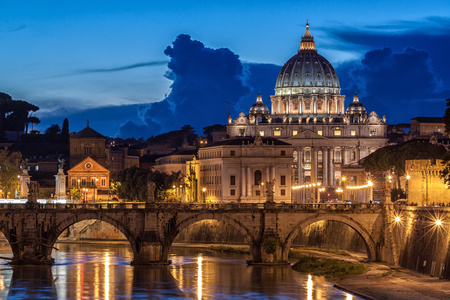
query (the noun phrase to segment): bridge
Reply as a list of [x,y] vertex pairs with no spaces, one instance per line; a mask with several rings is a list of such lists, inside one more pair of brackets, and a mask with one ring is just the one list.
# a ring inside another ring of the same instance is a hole
[[134,256],[132,264],[169,264],[169,251],[177,234],[192,224],[204,220],[217,220],[233,226],[244,236],[251,250],[252,258],[251,263],[270,264],[287,264],[290,247],[294,239],[308,226],[319,221],[334,221],[341,222],[351,227],[361,237],[365,244],[369,260],[387,262],[393,264],[398,264],[398,252],[390,225],[395,219],[395,210],[392,205],[358,204],[279,204],[272,203],[256,204],[245,203],[233,204],[144,203],[107,203],[102,204],[38,204],[18,205],[0,204],[0,230],[8,241],[13,253],[12,264],[53,264],[51,253],[58,238],[68,227],[80,221],[94,219],[103,221],[112,225],[122,232],[129,242]]

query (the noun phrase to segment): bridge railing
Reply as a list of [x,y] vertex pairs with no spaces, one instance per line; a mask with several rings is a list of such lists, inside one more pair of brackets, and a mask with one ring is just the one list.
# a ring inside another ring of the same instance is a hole
[[102,203],[78,203],[58,204],[54,203],[40,204],[35,204],[33,207],[26,204],[0,204],[0,209],[31,209],[29,208],[44,210],[87,210],[114,209],[132,209],[161,210],[194,211],[204,211],[243,210],[271,210],[294,211],[316,211],[320,210],[333,211],[346,211],[365,210],[378,211],[382,209],[382,205],[376,204],[357,204],[335,203],[315,203],[301,204],[279,203],[160,203],[130,202],[106,202]]

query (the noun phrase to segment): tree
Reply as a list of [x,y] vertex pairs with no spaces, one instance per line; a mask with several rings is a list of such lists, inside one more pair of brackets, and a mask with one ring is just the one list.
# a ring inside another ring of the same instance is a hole
[[48,128],[46,129],[45,134],[45,135],[49,136],[53,136],[54,137],[58,135],[61,131],[61,129],[58,124],[53,124]]
[[126,199],[133,201],[146,201],[148,198],[147,183],[151,181],[155,183],[154,199],[161,202],[169,200],[170,195],[173,190],[172,186],[174,185],[178,186],[180,182],[181,172],[169,174],[162,172],[141,169],[134,166],[123,170],[117,173],[112,175],[112,185],[119,198]]
[[0,149],[0,189],[6,197],[13,195],[14,190],[19,187],[19,179],[18,177],[21,173],[21,168],[23,165],[22,156],[20,152],[11,152],[6,149]]
[[450,98],[448,99],[446,99],[446,104],[447,108],[445,112],[443,117],[443,121],[445,125],[445,132],[448,134],[450,134]]
[[411,140],[397,145],[383,147],[368,155],[364,160],[362,164],[366,172],[377,173],[389,171],[393,168],[397,174],[396,178],[397,180],[397,185],[400,189],[400,177],[406,174],[405,169],[405,160],[422,159],[443,159],[446,153],[445,147],[441,145],[436,145],[429,143],[415,140]]
[[36,123],[38,119],[32,116],[32,113],[38,111],[39,107],[30,103],[26,101],[20,100],[13,100],[11,96],[5,93],[0,93],[0,137],[4,137],[3,136],[5,130],[16,131],[28,131],[28,124],[32,123]]
[[[445,156],[444,157],[443,162],[444,168],[440,175],[446,185],[450,185],[450,152],[447,152]],[[450,135],[450,98],[446,100],[446,104],[447,108],[445,112],[443,117],[443,121],[445,125],[445,132]]]
[[65,118],[62,125],[61,136],[63,141],[69,141],[69,122],[67,118]]

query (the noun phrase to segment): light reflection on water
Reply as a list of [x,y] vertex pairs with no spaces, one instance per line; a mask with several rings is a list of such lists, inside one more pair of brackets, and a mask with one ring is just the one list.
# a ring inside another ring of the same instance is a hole
[[[356,299],[350,295],[334,288],[331,283],[320,277],[304,275],[294,271],[290,267],[248,266],[244,263],[250,256],[234,254],[220,254],[203,250],[184,248],[172,248],[170,257],[172,264],[168,266],[151,267],[147,266],[131,266],[132,254],[128,245],[92,244],[58,244],[59,251],[54,251],[55,264],[51,266],[18,266],[0,265],[0,299],[114,299],[118,298],[151,299],[237,299],[248,298],[271,299]],[[0,256],[8,256],[10,249],[0,249]]]

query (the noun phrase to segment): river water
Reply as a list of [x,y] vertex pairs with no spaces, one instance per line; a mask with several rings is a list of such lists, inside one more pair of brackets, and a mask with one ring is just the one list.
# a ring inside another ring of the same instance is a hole
[[[0,299],[309,299],[359,299],[333,287],[332,283],[321,277],[305,275],[294,271],[288,266],[248,266],[245,262],[251,256],[236,254],[221,254],[202,249],[173,247],[170,256],[173,264],[166,266],[131,266],[132,254],[128,245],[118,244],[77,244],[57,243],[53,255],[56,263],[52,266],[11,266],[6,264],[6,260],[0,260]],[[0,256],[12,257],[8,246],[0,249]]]

